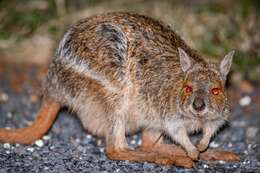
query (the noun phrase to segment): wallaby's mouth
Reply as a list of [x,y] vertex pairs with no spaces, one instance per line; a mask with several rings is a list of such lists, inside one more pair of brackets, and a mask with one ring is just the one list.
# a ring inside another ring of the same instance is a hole
[[198,117],[204,117],[205,115],[208,111],[208,109],[206,108],[200,111],[194,110],[194,107],[193,109],[191,105],[190,107],[190,111],[193,116]]
[[193,105],[189,105],[188,107],[187,114],[189,114],[193,116],[188,116],[191,118],[205,120],[213,120],[218,119],[222,117],[223,117],[221,113],[215,110],[209,109],[206,104],[205,108],[202,110],[198,111],[193,108]]

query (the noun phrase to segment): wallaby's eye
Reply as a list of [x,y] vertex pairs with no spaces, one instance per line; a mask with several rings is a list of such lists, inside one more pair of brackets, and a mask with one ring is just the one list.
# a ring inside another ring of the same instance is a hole
[[191,86],[187,85],[186,86],[185,84],[184,89],[186,93],[191,93],[193,89],[192,88]]
[[219,88],[213,88],[212,90],[211,88],[211,93],[214,95],[219,95],[221,91],[221,89]]

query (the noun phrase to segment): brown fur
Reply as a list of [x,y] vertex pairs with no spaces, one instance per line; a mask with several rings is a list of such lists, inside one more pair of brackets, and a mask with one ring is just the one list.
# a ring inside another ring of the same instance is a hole
[[[142,15],[118,12],[94,16],[81,20],[70,28],[64,36],[60,43],[55,56],[49,67],[48,74],[44,83],[44,94],[56,102],[55,106],[56,110],[58,105],[67,106],[77,113],[84,127],[90,132],[106,139],[106,148],[107,156],[112,159],[153,162],[163,164],[173,164],[190,168],[194,162],[189,158],[198,159],[199,151],[203,151],[207,148],[210,138],[228,117],[229,110],[227,98],[224,87],[226,76],[230,67],[233,53],[229,54],[222,62],[220,70],[219,64],[211,64],[202,59],[200,55],[192,49],[169,27],[158,21]],[[180,149],[173,149],[170,155],[165,152],[169,148],[162,144],[155,151],[149,144],[156,142],[156,134],[166,133],[184,148],[190,158]],[[124,134],[133,133],[145,129],[149,137],[144,137],[142,150],[129,150]],[[187,135],[199,129],[203,130],[204,135],[197,148],[191,143]],[[46,128],[35,138],[27,139],[10,140],[4,135],[13,132],[0,130],[1,140],[7,142],[30,143],[45,132]],[[194,96],[204,100],[206,107],[204,113],[195,111],[189,107],[194,101]],[[212,96],[209,91],[213,87],[217,87],[224,91],[218,96]],[[183,88],[187,84],[192,85],[194,92],[187,94]],[[42,109],[48,112],[48,108],[43,106]],[[49,124],[48,129],[53,121],[53,117]],[[233,160],[238,159],[235,154]],[[173,155],[176,150],[177,155]]]
[[9,129],[11,130],[4,129],[0,129],[0,141],[2,142],[17,143],[26,144],[30,144],[36,140],[42,137],[50,128],[56,118],[57,115],[60,108],[60,104],[57,102],[53,100],[48,98],[44,98],[42,105],[37,116],[37,118],[33,123],[33,124],[28,127],[19,129]]

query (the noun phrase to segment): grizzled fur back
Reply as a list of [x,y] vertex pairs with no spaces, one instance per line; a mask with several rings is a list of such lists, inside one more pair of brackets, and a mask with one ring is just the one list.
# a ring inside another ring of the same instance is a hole
[[219,64],[210,64],[203,60],[197,52],[192,49],[169,27],[160,22],[144,16],[130,13],[110,13],[84,19],[72,26],[66,33],[60,43],[55,57],[49,68],[48,75],[45,82],[45,92],[53,98],[77,111],[84,126],[95,134],[102,135],[108,131],[109,122],[113,122],[115,118],[121,118],[126,125],[126,131],[132,131],[156,125],[156,128],[163,128],[162,122],[169,118],[176,118],[192,119],[197,122],[220,119],[224,121],[228,115],[228,104],[224,84],[229,66],[224,63],[222,68]]

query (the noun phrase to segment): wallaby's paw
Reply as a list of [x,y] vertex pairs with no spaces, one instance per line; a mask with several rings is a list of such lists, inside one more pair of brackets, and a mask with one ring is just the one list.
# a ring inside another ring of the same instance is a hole
[[190,151],[187,152],[189,153],[187,153],[189,157],[193,160],[198,160],[200,152],[196,149],[198,148],[195,148]]

